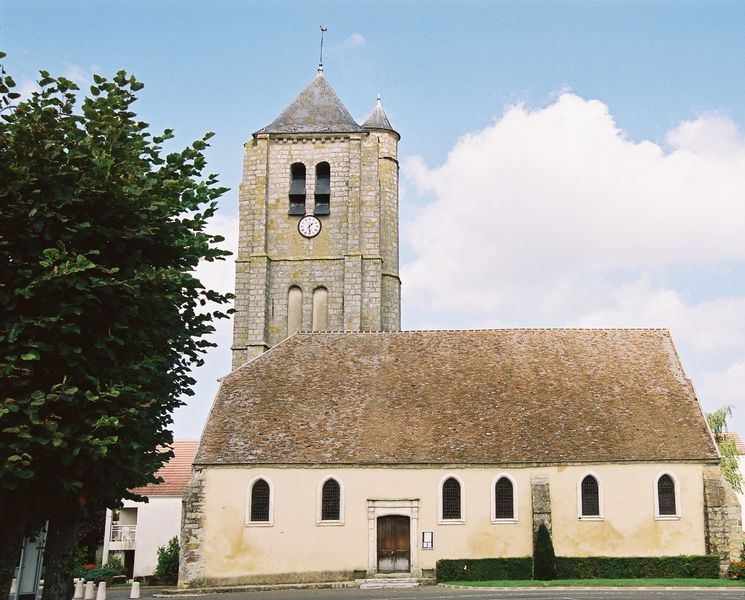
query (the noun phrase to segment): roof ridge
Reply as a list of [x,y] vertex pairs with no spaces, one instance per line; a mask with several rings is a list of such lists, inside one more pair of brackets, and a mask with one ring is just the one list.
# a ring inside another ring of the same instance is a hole
[[512,331],[628,331],[658,331],[669,332],[669,328],[665,327],[505,327],[501,328],[475,328],[453,329],[421,329],[399,330],[326,330],[322,331],[300,330],[296,334],[306,335],[351,334],[401,334],[424,333],[482,333]]

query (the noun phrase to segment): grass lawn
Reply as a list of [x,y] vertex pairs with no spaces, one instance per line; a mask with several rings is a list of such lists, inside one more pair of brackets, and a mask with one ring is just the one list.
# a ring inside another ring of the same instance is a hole
[[538,580],[502,580],[480,581],[461,581],[443,582],[448,585],[457,586],[488,587],[615,587],[745,587],[745,580],[715,579],[693,579],[680,578],[676,579],[580,579],[544,581]]

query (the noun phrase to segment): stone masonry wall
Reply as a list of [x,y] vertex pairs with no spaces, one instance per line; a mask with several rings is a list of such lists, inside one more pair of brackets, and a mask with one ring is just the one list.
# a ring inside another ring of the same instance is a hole
[[203,546],[204,538],[205,488],[204,474],[200,469],[194,469],[191,481],[184,493],[182,504],[182,518],[180,542],[179,574],[178,581],[179,587],[188,587],[199,585],[204,576],[205,566],[205,555]]
[[[328,290],[327,330],[400,330],[400,281],[398,277],[398,190],[397,133],[376,130],[372,133],[259,135],[245,146],[243,179],[240,188],[240,226],[236,273],[233,369],[283,340],[287,334],[287,294],[290,286],[299,286],[303,292],[302,329],[312,328],[312,293],[319,286]],[[305,239],[296,231],[300,217],[288,215],[291,164],[302,161],[306,168],[306,214],[313,214],[316,164],[327,161],[331,169],[330,216],[320,216],[322,231],[313,239]]]
[[738,560],[742,546],[742,534],[741,511],[735,492],[726,480],[719,466],[705,466],[703,471],[704,485],[705,537],[707,554],[714,554],[720,556],[720,568],[722,575],[726,575],[727,569],[730,563]]
[[531,483],[532,512],[533,528],[533,535],[535,536],[541,524],[545,524],[550,534],[552,530],[551,505],[549,482],[546,476],[531,476]]

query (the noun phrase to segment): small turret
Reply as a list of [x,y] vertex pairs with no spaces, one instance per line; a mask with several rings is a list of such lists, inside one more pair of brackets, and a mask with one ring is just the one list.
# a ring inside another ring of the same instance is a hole
[[378,93],[376,105],[371,113],[363,124],[363,128],[368,129],[382,129],[396,132],[392,127],[382,107],[380,95]]

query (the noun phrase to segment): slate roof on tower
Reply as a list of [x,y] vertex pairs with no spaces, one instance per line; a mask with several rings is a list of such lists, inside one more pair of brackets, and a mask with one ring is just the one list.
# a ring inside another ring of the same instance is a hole
[[195,464],[510,464],[648,461],[718,461],[718,454],[694,392],[666,330],[544,330],[518,330],[307,333],[296,334],[224,378],[209,417]]
[[350,133],[364,131],[354,120],[320,71],[315,77],[271,124],[255,132],[254,135],[264,133]]
[[376,105],[374,109],[363,124],[363,127],[367,129],[384,129],[394,131],[384,111],[379,96]]

